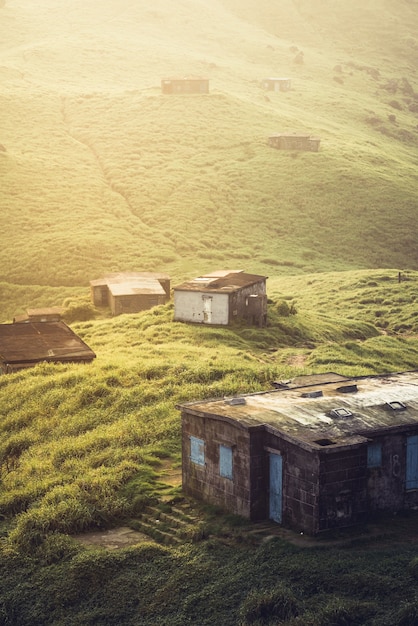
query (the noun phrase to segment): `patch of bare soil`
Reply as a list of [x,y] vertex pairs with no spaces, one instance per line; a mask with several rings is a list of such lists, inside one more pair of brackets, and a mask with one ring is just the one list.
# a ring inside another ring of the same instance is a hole
[[291,366],[298,367],[304,367],[305,364],[308,356],[300,354],[298,355],[294,355],[288,358],[287,360],[287,364]]
[[118,528],[95,532],[91,532],[74,535],[73,538],[79,542],[87,546],[100,546],[110,550],[114,550],[129,547],[140,543],[153,541],[152,539],[146,534],[133,530],[128,527],[120,527]]

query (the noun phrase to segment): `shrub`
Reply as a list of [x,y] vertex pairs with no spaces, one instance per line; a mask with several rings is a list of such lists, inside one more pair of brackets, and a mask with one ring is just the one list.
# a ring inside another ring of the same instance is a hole
[[277,620],[287,620],[298,615],[299,611],[298,603],[292,591],[283,585],[280,585],[273,589],[268,591],[255,590],[249,593],[249,594],[242,604],[240,611],[243,625],[252,624],[277,624]]

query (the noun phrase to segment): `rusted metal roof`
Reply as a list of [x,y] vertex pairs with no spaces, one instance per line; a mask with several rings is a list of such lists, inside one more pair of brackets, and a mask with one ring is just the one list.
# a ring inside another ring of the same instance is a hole
[[239,396],[241,402],[231,402],[231,398],[188,403],[178,407],[195,415],[235,422],[243,428],[262,426],[302,445],[310,447],[318,447],[318,440],[327,440],[327,447],[356,444],[365,441],[370,436],[389,431],[404,431],[410,427],[416,429],[418,425],[418,371],[368,377],[335,379],[335,375],[331,376],[332,383],[321,380],[305,385],[299,376],[300,386],[291,386],[266,392]]
[[249,274],[239,271],[233,271],[223,275],[204,275],[183,283],[175,287],[173,291],[194,291],[210,293],[219,292],[223,293],[233,292],[245,287],[262,282],[266,281],[267,277],[258,275]]
[[0,324],[0,361],[4,369],[17,369],[30,366],[42,361],[53,362],[91,361],[96,355],[64,322],[58,321],[56,322],[30,322],[23,324]]

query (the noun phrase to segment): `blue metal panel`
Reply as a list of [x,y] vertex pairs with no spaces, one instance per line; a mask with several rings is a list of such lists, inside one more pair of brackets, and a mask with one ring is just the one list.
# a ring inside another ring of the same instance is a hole
[[382,463],[382,443],[370,443],[367,448],[367,465],[369,468],[376,467],[381,467]]
[[270,453],[269,456],[269,470],[270,474],[269,481],[270,486],[269,509],[269,518],[278,523],[282,523],[282,458],[280,454]]
[[232,462],[232,448],[225,446],[221,444],[219,447],[219,465],[220,475],[225,478],[232,479],[232,469],[233,471]]
[[190,458],[193,463],[204,466],[205,462],[205,452],[204,445],[205,445],[203,440],[193,436],[190,436]]
[[418,489],[418,435],[408,436],[407,439],[406,472],[406,489]]

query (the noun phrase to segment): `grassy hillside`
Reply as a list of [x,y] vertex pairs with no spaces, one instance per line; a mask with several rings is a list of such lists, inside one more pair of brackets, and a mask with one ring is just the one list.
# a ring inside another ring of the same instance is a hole
[[[103,2],[44,3],[36,8],[26,0],[10,0],[2,10],[0,64],[2,122],[0,140],[7,152],[0,152],[1,233],[0,274],[1,288],[18,292],[14,305],[21,309],[31,304],[33,284],[57,289],[47,292],[45,304],[62,304],[62,287],[71,287],[73,295],[85,293],[89,280],[111,270],[166,270],[174,281],[220,267],[237,266],[269,275],[377,267],[417,268],[416,237],[417,60],[416,13],[411,3],[361,3],[285,2],[237,3],[231,0],[207,4],[191,0],[176,3],[176,12],[166,0],[152,4]],[[321,136],[321,151],[315,154],[277,151],[266,146],[269,133],[300,130]],[[172,97],[161,95],[160,78],[191,73],[210,77],[211,92],[208,96]],[[292,91],[266,94],[260,87],[262,77],[284,75],[292,78]],[[14,315],[3,296],[0,310],[5,320]],[[302,51],[303,63],[295,62]]]
[[[369,527],[341,545],[327,542],[301,547],[280,538],[266,543],[256,541],[243,521],[203,507],[200,520],[183,543],[175,547],[150,542],[116,553],[83,547],[74,538],[75,533],[125,524],[134,528],[145,505],[163,498],[181,499],[181,491],[167,482],[166,470],[180,466],[180,431],[178,402],[269,389],[272,381],[304,373],[334,371],[349,375],[416,369],[418,358],[416,298],[418,277],[417,229],[418,53],[416,2],[410,1],[262,0],[186,0],[145,3],[128,0],[7,1],[0,11],[0,321],[9,321],[27,308],[65,304],[67,321],[98,355],[92,365],[43,365],[0,378],[0,623],[7,625],[177,625],[190,624],[386,625],[417,624],[415,516],[399,519],[402,536],[389,523],[374,540]],[[169,272],[174,283],[218,268],[239,268],[268,275],[269,321],[267,328],[207,328],[173,322],[173,303],[140,314],[112,319],[89,304],[89,280],[113,271],[142,270]],[[268,147],[266,138],[274,132],[299,130],[322,137],[319,153],[280,152]],[[160,78],[189,74],[209,76],[211,93],[200,96],[163,96]],[[287,93],[263,92],[259,81],[266,76],[290,76],[293,88]]]

